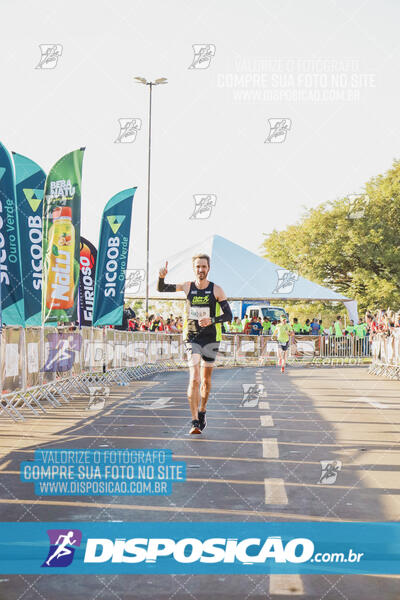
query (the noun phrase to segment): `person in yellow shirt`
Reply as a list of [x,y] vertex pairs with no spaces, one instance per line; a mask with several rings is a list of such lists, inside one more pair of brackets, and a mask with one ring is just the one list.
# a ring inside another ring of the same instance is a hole
[[277,325],[272,335],[272,339],[276,338],[278,342],[278,365],[281,366],[281,373],[284,373],[289,345],[289,337],[294,335],[293,329],[291,325],[287,322],[287,318],[282,316],[280,321]]

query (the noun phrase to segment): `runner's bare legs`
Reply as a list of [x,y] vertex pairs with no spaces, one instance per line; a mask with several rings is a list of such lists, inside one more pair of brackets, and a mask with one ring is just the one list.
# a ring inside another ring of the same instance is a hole
[[201,398],[200,411],[205,413],[208,399],[211,388],[211,379],[213,368],[210,364],[210,366],[203,364],[201,370],[201,383],[200,392]]
[[278,366],[281,366],[282,364],[283,352],[279,344],[278,345],[278,356],[277,354],[278,362]]
[[200,365],[200,355],[192,355],[192,363],[189,368],[190,370],[190,378],[187,392],[192,419],[198,419],[198,411],[205,412],[209,394],[211,387],[212,366]]
[[191,363],[189,367],[190,374],[188,387],[187,392],[189,403],[190,408],[193,420],[197,420],[200,400],[200,355],[193,355]]

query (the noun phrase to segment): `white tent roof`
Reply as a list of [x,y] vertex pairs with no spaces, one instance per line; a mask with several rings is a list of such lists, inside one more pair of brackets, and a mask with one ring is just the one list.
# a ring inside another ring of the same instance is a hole
[[[279,300],[283,299],[292,300],[314,300],[347,301],[351,299],[288,271],[219,235],[213,235],[171,257],[165,256],[168,261],[168,273],[165,279],[166,283],[180,283],[193,280],[192,256],[200,252],[208,254],[211,260],[211,268],[208,278],[222,287],[229,300]],[[157,292],[158,272],[160,267],[165,265],[165,260],[150,272],[149,287],[149,298],[166,299],[185,299],[184,292],[170,293],[161,293]],[[125,295],[134,298],[143,298],[145,294],[145,284],[143,280],[138,293],[130,293],[128,286]]]

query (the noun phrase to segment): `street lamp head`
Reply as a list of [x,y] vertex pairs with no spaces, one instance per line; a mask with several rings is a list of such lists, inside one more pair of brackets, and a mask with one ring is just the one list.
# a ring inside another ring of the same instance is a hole
[[168,82],[167,78],[163,77],[156,79],[154,82],[148,81],[143,77],[135,77],[136,81],[145,85],[155,85],[164,84],[168,83]]

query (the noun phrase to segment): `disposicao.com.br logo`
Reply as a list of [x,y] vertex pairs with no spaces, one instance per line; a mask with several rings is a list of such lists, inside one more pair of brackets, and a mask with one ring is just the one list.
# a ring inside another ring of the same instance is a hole
[[[345,553],[314,553],[314,543],[309,538],[293,538],[285,543],[280,536],[270,536],[266,539],[258,538],[237,539],[215,537],[202,540],[193,537],[176,540],[169,538],[87,538],[83,562],[95,564],[110,562],[114,564],[123,563],[156,563],[160,559],[170,558],[178,564],[203,563],[207,564],[230,563],[240,563],[244,565],[262,564],[267,562],[301,564],[309,561],[322,563],[333,562],[359,562],[364,553],[357,553],[350,549],[346,558]],[[46,559],[41,567],[65,567],[71,565],[74,555],[73,545],[80,546],[82,535],[81,530],[47,530],[50,540],[50,548]]]
[[143,573],[185,574],[200,573],[206,574],[227,573],[305,573],[400,574],[400,523],[328,522],[318,523],[264,522],[104,522],[55,523],[26,522],[22,523],[0,523],[0,573],[64,573],[72,574]]
[[178,563],[233,563],[237,561],[245,564],[264,563],[269,559],[279,563],[303,563],[311,559],[314,553],[314,544],[310,539],[302,538],[295,538],[284,544],[280,536],[271,536],[264,540],[260,538],[250,538],[241,540],[222,538],[210,538],[203,540],[196,538],[184,538],[176,541],[170,538],[136,538],[128,539],[122,538],[114,540],[99,538],[92,538],[87,540],[84,563],[103,563],[111,560],[114,563],[135,563],[148,562],[155,563],[159,558],[171,557]]

